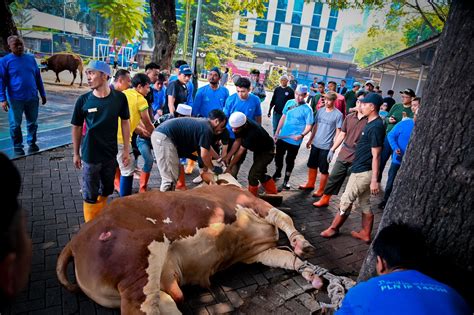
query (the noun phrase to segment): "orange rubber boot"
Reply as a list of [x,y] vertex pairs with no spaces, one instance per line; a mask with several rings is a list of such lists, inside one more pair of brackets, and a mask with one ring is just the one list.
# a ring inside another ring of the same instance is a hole
[[147,186],[150,176],[151,173],[147,173],[142,171],[140,175],[139,185],[139,193],[143,193],[147,191]]
[[117,193],[120,193],[120,179],[121,175],[120,168],[117,167],[116,170],[114,181],[114,188]]
[[346,220],[348,216],[346,215],[342,215],[338,212],[336,216],[331,224],[331,226],[319,234],[323,237],[328,238],[330,238],[336,236],[339,232],[339,228],[343,225]]
[[254,196],[258,196],[258,186],[253,186],[249,185],[248,188],[249,192],[251,192]]
[[302,190],[310,190],[314,189],[317,175],[317,169],[311,168],[309,168],[308,171],[308,179],[306,183],[299,186],[299,189]]
[[323,194],[323,195],[319,201],[313,203],[313,206],[318,207],[327,207],[329,204],[329,200],[330,202],[331,195],[327,195]]
[[180,165],[179,170],[179,175],[178,180],[176,185],[176,189],[183,190],[187,190],[185,179],[184,165]]
[[275,182],[272,177],[270,179],[263,183],[262,184],[266,193],[269,194],[277,194],[278,192]]
[[362,229],[358,232],[352,231],[351,234],[353,238],[359,239],[367,243],[370,243],[371,239],[371,234],[373,226],[374,216],[375,215],[368,213],[362,213]]
[[313,197],[320,197],[324,194],[324,190],[328,180],[329,176],[329,174],[321,174],[320,179],[319,189],[314,193],[313,192]]

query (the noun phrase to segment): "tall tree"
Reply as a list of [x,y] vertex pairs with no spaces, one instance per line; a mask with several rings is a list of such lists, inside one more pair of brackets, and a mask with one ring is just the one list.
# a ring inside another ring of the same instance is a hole
[[18,31],[13,18],[12,13],[10,9],[10,4],[13,3],[13,0],[0,0],[0,32],[2,41],[2,45],[3,51],[8,52],[9,50],[7,40],[8,37],[12,35],[18,35]]
[[170,68],[178,37],[178,30],[176,20],[176,15],[175,0],[149,0],[150,4],[153,27],[154,31],[155,43],[152,59],[156,63],[160,64],[162,68]]
[[[474,16],[473,2],[467,0],[454,0],[433,60],[423,93],[425,95],[417,122],[401,168],[395,182],[395,188],[390,197],[379,226],[379,230],[393,222],[406,222],[420,227],[426,237],[430,257],[431,266],[429,273],[440,280],[449,284],[458,290],[474,304],[473,279],[474,259],[474,119],[472,110],[474,91],[469,85],[474,81]],[[375,258],[371,247],[360,273],[359,279],[364,280],[374,275]]]

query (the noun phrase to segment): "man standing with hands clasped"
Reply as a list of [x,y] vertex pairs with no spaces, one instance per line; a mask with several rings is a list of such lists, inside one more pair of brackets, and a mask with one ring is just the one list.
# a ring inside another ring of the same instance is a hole
[[351,235],[355,238],[362,240],[366,242],[370,242],[374,218],[370,205],[370,195],[377,195],[379,192],[379,184],[377,181],[377,177],[379,169],[380,157],[385,134],[383,122],[379,116],[378,112],[383,102],[382,97],[376,93],[370,93],[360,101],[360,110],[363,115],[367,117],[367,124],[362,131],[362,135],[356,147],[355,157],[352,167],[350,176],[344,192],[341,198],[339,211],[330,226],[319,235],[330,238],[338,234],[340,228],[344,223],[349,215],[354,202],[358,199],[362,214],[362,230],[358,232],[351,231]]
[[[71,121],[72,127],[72,135],[74,155],[73,160],[75,167],[83,169],[83,181],[82,192],[84,200],[83,207],[85,222],[90,221],[105,207],[108,195],[113,194],[114,184],[114,176],[117,165],[116,157],[118,152],[117,137],[119,117],[121,120],[122,139],[130,139],[129,109],[126,96],[121,92],[111,90],[108,84],[108,80],[110,76],[110,68],[105,62],[92,60],[86,69],[87,80],[92,91],[80,96],[76,103]],[[123,145],[122,163],[126,167],[130,162],[130,141],[125,141]],[[82,144],[82,154],[78,153],[81,146],[83,124],[85,120],[87,129]]]

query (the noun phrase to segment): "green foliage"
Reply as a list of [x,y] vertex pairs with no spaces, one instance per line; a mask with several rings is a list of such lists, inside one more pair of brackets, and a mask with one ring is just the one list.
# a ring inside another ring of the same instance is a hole
[[355,44],[356,53],[355,58],[355,62],[361,67],[365,67],[373,63],[397,52],[405,48],[405,46],[402,40],[402,34],[399,32],[380,32],[376,37],[362,36]]
[[206,54],[205,61],[205,67],[206,69],[210,69],[214,67],[220,67],[220,61],[218,57],[215,53],[210,52]]
[[29,0],[22,1],[16,0],[10,5],[10,9],[12,13],[15,23],[19,31],[21,36],[23,35],[22,32],[24,30],[29,30],[25,26],[32,18],[31,14],[25,9],[28,7]]
[[89,0],[90,7],[101,15],[101,16],[110,21],[109,36],[112,40],[116,38],[124,45],[129,41],[131,41],[137,36],[141,36],[143,33],[143,28],[145,25],[144,19],[146,18],[147,14],[144,8],[145,6],[145,0],[116,0],[112,1],[106,0]]
[[[234,22],[238,13],[231,7],[225,3],[221,3],[220,10],[216,12],[213,12],[213,18],[208,21],[209,25],[213,28],[212,33],[208,35],[209,41],[206,46],[205,50],[208,52],[215,53],[219,58],[222,64],[224,64],[239,57],[255,58],[255,55],[247,49],[244,43],[239,43],[233,40],[232,36],[234,29]],[[241,17],[241,22],[239,32],[244,33],[247,21]]]
[[[421,16],[417,18],[407,22],[403,27],[403,41],[406,46],[410,46],[414,45],[419,42],[427,39],[435,35],[431,29],[425,22]],[[444,24],[440,19],[435,16],[430,15],[431,24],[435,27],[438,33],[442,31]]]
[[64,47],[64,51],[72,53],[73,52],[71,44],[69,42],[65,42],[63,45]]
[[283,70],[281,74],[279,71],[271,71],[270,74],[266,80],[265,85],[269,90],[273,90],[277,87],[278,87],[280,83],[279,79],[283,73]]

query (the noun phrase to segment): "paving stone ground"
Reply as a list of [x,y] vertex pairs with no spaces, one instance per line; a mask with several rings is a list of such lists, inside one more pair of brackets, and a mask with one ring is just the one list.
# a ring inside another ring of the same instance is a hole
[[[28,286],[11,307],[3,314],[119,314],[119,310],[112,310],[99,306],[83,294],[73,294],[61,287],[56,277],[55,267],[57,257],[63,247],[78,230],[83,222],[81,187],[81,171],[75,169],[72,162],[72,147],[69,145],[15,160],[15,164],[21,172],[23,182],[20,201],[27,214],[28,227],[33,243],[32,269]],[[244,314],[317,314],[321,311],[314,300],[329,302],[324,291],[319,292],[309,287],[301,276],[295,272],[266,267],[260,264],[245,265],[238,264],[211,277],[211,287],[207,289],[194,286],[184,287],[185,301],[180,307],[184,314],[223,314],[227,313]],[[317,249],[316,256],[308,260],[312,263],[325,267],[335,274],[350,276],[355,280],[369,246],[349,236],[351,230],[360,228],[361,213],[355,209],[341,230],[341,235],[328,241],[318,234],[330,224],[337,210],[340,196],[332,198],[331,203],[328,208],[314,208],[311,203],[315,200],[309,192],[298,191],[297,186],[306,180],[306,163],[309,152],[302,145],[290,183],[293,189],[283,193],[284,201],[280,209],[290,215],[294,221],[296,227]],[[249,154],[239,174],[239,180],[245,185],[253,154]],[[150,188],[157,188],[160,181],[158,172],[155,165],[150,182]],[[381,211],[375,208],[380,199],[375,197],[372,201],[375,214],[375,231],[381,218]],[[187,176],[188,187],[193,187],[192,180],[198,173],[196,169],[193,175]],[[280,245],[289,245],[288,239],[281,237]],[[265,117],[264,124],[269,131],[269,119]],[[268,173],[273,174],[274,167],[272,163]],[[134,183],[135,192],[138,187],[137,178]],[[72,264],[69,273],[73,275]],[[113,199],[118,196],[114,192]]]

